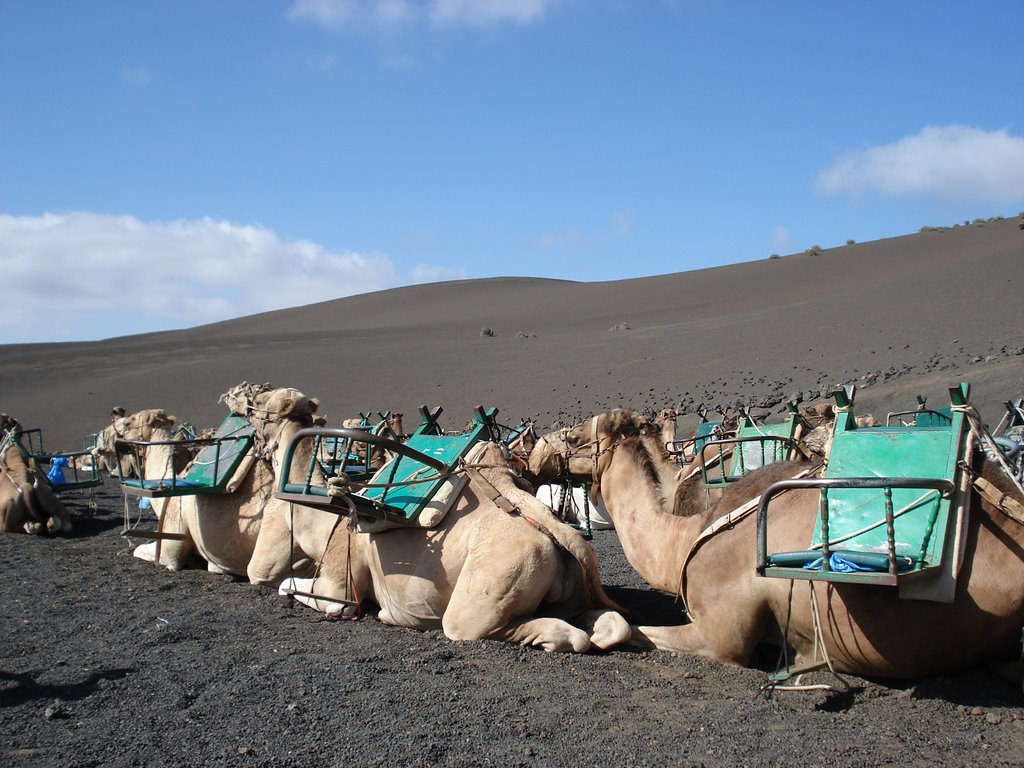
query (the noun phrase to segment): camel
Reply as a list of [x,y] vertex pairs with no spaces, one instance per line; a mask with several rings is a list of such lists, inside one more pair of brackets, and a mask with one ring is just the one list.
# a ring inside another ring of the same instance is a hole
[[0,414],[0,532],[25,532],[35,534],[48,534],[69,533],[73,526],[69,513],[53,492],[44,475],[18,441],[20,426],[17,420],[7,414]]
[[[536,439],[527,457],[526,478],[535,485],[537,498],[557,512],[564,505],[574,510],[583,510],[586,502],[590,511],[590,528],[595,529],[612,529],[614,525],[599,494],[592,492],[584,499],[586,492],[582,485],[590,480],[591,470],[590,456],[573,454],[564,443],[567,430],[562,429],[547,433]],[[585,525],[585,521],[576,514],[566,518],[567,522]],[[565,493],[571,493],[571,499],[562,499]]]
[[[567,433],[569,447],[588,447],[596,459],[594,472],[629,562],[651,586],[681,596],[692,623],[674,627],[634,626],[634,645],[703,656],[731,665],[749,665],[759,644],[781,647],[797,665],[813,661],[821,648],[835,671],[880,677],[911,678],[967,667],[1018,646],[1024,618],[1024,525],[996,508],[994,503],[974,492],[963,560],[952,603],[900,599],[892,588],[759,577],[755,571],[755,515],[743,517],[693,547],[708,524],[759,495],[770,483],[808,469],[808,464],[781,461],[751,473],[730,488],[713,509],[680,516],[666,513],[647,443],[639,438],[643,424],[629,412],[620,410],[598,415]],[[798,489],[778,498],[769,530],[769,551],[806,548],[818,510],[818,493]],[[1019,506],[1024,494],[991,455],[985,457],[977,472]],[[820,618],[817,642],[815,616]]]
[[[206,561],[208,571],[245,577],[252,583],[276,586],[294,567],[301,571],[308,563],[294,553],[284,515],[287,505],[272,496],[277,486],[276,470],[293,433],[310,425],[319,402],[292,388],[274,388],[243,383],[221,397],[232,413],[245,417],[254,428],[254,459],[248,469],[240,469],[229,484],[227,493],[173,496],[165,499],[154,499],[154,509],[161,500],[164,507],[158,511],[161,532],[176,537],[140,545],[135,551],[135,557],[153,562],[159,557],[159,563],[172,571],[184,569],[195,553]],[[145,477],[150,478],[167,478],[166,465],[169,446],[151,446],[147,451]],[[300,561],[298,567],[292,564],[297,556]]]
[[585,652],[591,648],[608,649],[630,638],[630,627],[603,591],[595,552],[578,533],[556,519],[549,509],[518,485],[498,443],[482,442],[467,457],[471,482],[463,486],[452,508],[434,528],[402,528],[376,533],[357,532],[332,512],[294,504],[288,517],[297,544],[319,560],[315,578],[291,578],[282,584],[281,591],[326,614],[349,614],[365,599],[379,605],[378,619],[384,624],[419,629],[441,629],[449,639],[457,641],[492,639],[539,647],[550,652]]
[[113,406],[111,414],[111,423],[97,434],[93,457],[99,471],[105,470],[117,478],[136,478],[142,476],[141,468],[136,465],[143,451],[135,452],[116,446],[117,440],[152,441],[158,439],[152,436],[154,430],[161,430],[160,440],[179,440],[172,457],[164,457],[173,461],[174,471],[179,473],[193,458],[182,431],[164,432],[164,428],[175,424],[177,420],[162,409],[145,409],[129,414],[120,406]]
[[675,408],[670,407],[661,410],[653,419],[654,424],[660,427],[660,433],[661,441],[667,448],[677,442],[677,420],[680,414]]

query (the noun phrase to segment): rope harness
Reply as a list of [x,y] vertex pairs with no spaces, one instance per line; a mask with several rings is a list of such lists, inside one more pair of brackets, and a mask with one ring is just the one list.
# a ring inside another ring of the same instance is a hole
[[[970,477],[973,486],[983,498],[1008,517],[1024,526],[1024,505],[1017,499],[1001,490],[965,462],[959,462],[960,468]],[[1002,471],[1010,479],[1019,498],[1024,499],[1024,487],[1018,479],[1013,469],[1007,462],[1002,451],[990,434],[984,427],[977,409],[971,405],[953,406],[952,411],[964,413],[973,434],[986,449],[986,453],[992,456]]]

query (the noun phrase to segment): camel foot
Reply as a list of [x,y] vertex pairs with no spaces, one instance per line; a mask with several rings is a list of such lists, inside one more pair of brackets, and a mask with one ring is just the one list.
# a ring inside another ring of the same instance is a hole
[[584,653],[591,649],[591,638],[583,631],[571,626],[563,632],[548,633],[532,644],[540,647],[549,653],[557,652],[562,653]]
[[619,613],[611,611],[605,611],[595,621],[589,638],[592,645],[601,650],[606,650],[631,640],[632,630],[628,622]]
[[278,590],[280,595],[292,596],[298,602],[326,615],[334,617],[341,615],[349,615],[355,612],[355,607],[336,601],[324,596],[313,597],[309,596],[313,591],[314,579],[308,578],[291,577],[283,581]]
[[133,551],[133,556],[141,560],[148,562],[155,562],[156,558],[156,541],[152,541],[137,546]]
[[561,619],[551,618],[533,618],[512,623],[502,629],[489,633],[476,633],[459,632],[447,625],[444,628],[446,636],[453,640],[473,640],[485,637],[516,642],[522,645],[541,648],[548,653],[586,653],[591,647],[591,639],[587,632]]

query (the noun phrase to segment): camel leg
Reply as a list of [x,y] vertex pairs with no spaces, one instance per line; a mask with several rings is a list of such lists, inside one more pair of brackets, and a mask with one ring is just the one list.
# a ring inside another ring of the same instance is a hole
[[189,534],[188,528],[180,513],[180,498],[168,498],[160,510],[154,505],[154,512],[158,515],[159,521],[158,531],[184,534],[186,538],[179,540],[165,539],[158,542],[154,541],[138,546],[133,552],[134,556],[148,562],[155,562],[158,548],[160,553],[160,564],[172,571],[180,571],[186,566],[195,549],[194,543]]
[[[252,556],[247,566],[247,577],[251,583],[272,586],[278,585],[293,572],[303,573],[308,571],[308,562],[296,545],[294,552],[290,532],[285,515],[276,510],[267,510],[264,515]],[[302,561],[293,566],[295,559]]]
[[47,528],[51,534],[68,533],[72,530],[72,521],[68,510],[45,483],[40,482],[35,489],[39,505],[48,517]]
[[38,500],[34,494],[34,487],[29,483],[23,483],[19,489],[16,505],[18,509],[18,515],[23,521],[23,529],[26,533],[34,535],[41,535],[47,531],[46,523],[50,520],[41,508]]
[[443,622],[445,634],[452,640],[474,640],[483,638],[508,641],[524,645],[543,648],[546,652],[584,653],[590,649],[591,643],[588,633],[558,618],[528,618],[509,621],[499,628],[486,632],[467,632],[467,627],[450,627],[448,623],[448,613],[446,612]]
[[509,552],[509,541],[503,540],[494,544],[479,542],[471,551],[456,583],[442,619],[442,629],[448,638],[459,642],[486,638],[503,640],[542,648],[549,652],[586,652],[591,644],[588,633],[559,618],[530,618],[561,574],[561,569],[549,555],[530,549]]
[[[44,533],[55,534],[61,532],[62,526],[60,518],[54,516],[53,511],[47,503],[47,495],[53,502],[53,506],[62,506],[44,484],[35,485],[26,482],[21,485],[20,494],[22,502],[29,518],[25,525],[26,532],[40,535]],[[68,523],[70,530],[70,519]]]
[[[355,615],[357,607],[349,604],[331,600],[329,596],[333,594],[342,594],[332,580],[325,578],[309,578],[291,577],[283,580],[278,589],[279,594],[286,595],[296,592],[306,594],[292,594],[293,598],[302,604],[312,608],[329,616],[348,616]],[[318,597],[310,597],[311,594]]]
[[630,644],[635,647],[650,648],[677,653],[703,656],[725,664],[744,666],[748,663],[757,644],[757,639],[754,633],[735,632],[716,632],[712,638],[705,637],[698,625],[693,623],[682,626],[633,626]]

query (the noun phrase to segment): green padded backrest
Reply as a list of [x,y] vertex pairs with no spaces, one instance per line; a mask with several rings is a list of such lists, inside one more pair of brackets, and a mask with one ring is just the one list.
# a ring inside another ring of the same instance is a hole
[[[367,499],[385,504],[395,512],[411,519],[419,513],[442,485],[445,478],[438,476],[438,472],[410,457],[397,455],[388,462],[374,477],[370,484],[394,484],[424,478],[429,481],[412,484],[381,488],[365,488],[358,494]],[[449,469],[453,469],[477,442],[489,436],[488,424],[476,420],[466,432],[456,435],[430,434],[436,429],[425,423],[407,440],[406,445],[441,462]]]
[[[825,478],[878,477],[954,479],[966,437],[964,413],[952,413],[950,423],[926,427],[857,427],[853,413],[848,410],[837,413],[834,436]],[[897,554],[925,560],[916,567],[937,564],[941,558],[950,511],[951,501],[925,489],[892,489],[893,510],[897,514],[907,506],[912,509],[897,517],[894,524]],[[880,489],[834,489],[828,493],[829,521],[829,540],[834,542],[884,519],[884,490]],[[881,524],[831,547],[845,550],[886,552],[888,548],[886,526]],[[819,517],[815,527],[812,544],[822,544],[822,523]]]
[[[235,414],[229,414],[215,432],[214,437],[219,443],[205,445],[192,461],[183,478],[190,485],[205,487],[221,487],[227,484],[253,445],[253,428],[247,420]],[[223,438],[241,438],[223,440]]]
[[[753,441],[738,443],[732,462],[730,474],[735,477],[775,462],[787,459],[791,449],[788,443],[777,440]],[[789,439],[794,436],[797,423],[795,414],[791,412],[787,420],[777,424],[760,424],[744,412],[736,437],[741,438],[770,437]]]

